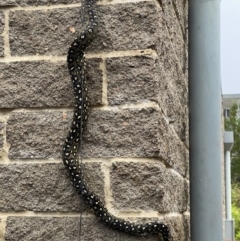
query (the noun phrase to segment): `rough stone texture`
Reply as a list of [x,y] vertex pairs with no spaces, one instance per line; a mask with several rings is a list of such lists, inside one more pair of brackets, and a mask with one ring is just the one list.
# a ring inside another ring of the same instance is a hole
[[185,194],[185,198],[187,201],[187,207],[186,211],[190,212],[190,186],[188,178],[189,178],[187,175],[186,179],[188,179],[184,181],[184,186],[186,191]]
[[159,41],[157,45],[157,52],[158,54],[160,59],[159,63],[159,67],[160,71],[159,76],[162,80],[163,83],[165,83],[165,93],[162,94],[166,94],[169,92],[168,89],[173,93],[174,98],[175,102],[180,102],[183,107],[187,106],[188,100],[188,91],[187,80],[183,73],[182,69],[180,68],[177,57],[176,59],[176,55],[174,52],[167,33],[167,30],[161,32],[164,34],[162,35],[163,41]]
[[79,3],[79,1],[77,0],[15,0],[18,5],[23,6],[31,5],[38,6],[45,5],[49,5],[66,4]]
[[[167,117],[169,121],[170,126],[172,127],[180,139],[184,142],[186,146],[189,146],[189,124],[188,109],[186,106],[184,107],[178,102],[174,102],[173,95],[172,97],[171,93],[169,94],[170,98],[166,102],[169,107],[166,112],[167,113]],[[172,107],[171,105],[172,102]]]
[[185,239],[183,240],[187,241],[191,241],[190,226],[190,215],[184,215],[183,218],[185,233]]
[[[162,75],[165,76],[166,81],[168,82],[168,86],[169,86],[174,90],[174,94],[176,94],[175,98],[185,105],[186,105],[188,99],[187,97],[188,91],[187,80],[183,73],[182,66],[180,66],[180,59],[176,58],[176,48],[173,48],[173,43],[171,42],[176,40],[175,39],[173,40],[169,33],[171,26],[167,27],[163,24],[158,24],[159,28],[160,28],[161,36],[158,41],[156,46],[156,50],[158,54],[160,61],[160,67]],[[164,12],[165,14],[163,18],[161,15],[159,21],[164,23],[168,21],[164,20],[167,19],[166,14],[169,14]],[[171,22],[169,19],[169,24],[170,26]],[[174,23],[172,26],[175,27]],[[174,29],[173,29],[170,31],[174,31]],[[184,48],[184,46],[181,47]]]
[[0,156],[1,158],[2,154],[4,142],[3,130],[5,126],[4,122],[1,122],[0,120]]
[[188,1],[186,0],[174,0],[173,1],[172,0],[173,6],[175,10],[175,12],[182,28],[184,29],[186,26],[188,22]]
[[163,0],[162,3],[163,10],[164,12],[164,16],[163,21],[167,28],[170,40],[169,43],[172,43],[172,48],[176,54],[179,61],[178,61],[181,66],[183,67],[184,63],[184,37],[180,24],[173,7],[172,0]]
[[63,240],[68,241],[77,240],[79,232],[78,230],[79,224],[79,218],[63,217],[11,217],[11,216],[7,218],[7,223],[5,239],[7,241],[13,241],[17,240],[21,241],[30,240],[50,240],[54,241]]
[[160,157],[181,174],[185,176],[186,174],[186,166],[188,163],[187,156],[188,154],[186,149],[176,135],[162,116],[160,109],[148,108],[146,109],[124,109],[117,111],[94,111],[90,114],[88,131],[86,135],[86,140],[84,143],[85,150],[86,155],[98,157],[109,157],[113,156],[115,157],[119,156],[124,157]]
[[2,156],[3,146],[4,143],[4,139],[3,134],[0,133],[0,158]]
[[[164,10],[165,14],[165,16],[164,20],[166,21],[170,35],[172,36],[172,37],[177,34],[178,38],[171,38],[172,43],[173,41],[175,52],[177,49],[177,54],[180,58],[182,54],[182,59],[180,59],[183,71],[186,76],[186,79],[188,79],[188,75],[187,77],[188,71],[188,1],[186,0],[173,0],[171,1],[167,0],[163,0],[162,2],[162,6]],[[184,43],[182,43],[181,35],[182,35]],[[178,28],[178,27],[180,23],[180,28]],[[178,41],[180,45],[177,44]]]
[[158,239],[157,235],[150,236],[145,239],[143,239],[139,237],[129,235],[124,233],[118,232],[116,230],[110,229],[101,223],[96,219],[89,218],[84,220],[85,221],[84,225],[85,224],[83,232],[83,239],[91,241],[99,240],[100,241],[136,241],[140,240],[153,241],[158,241]]
[[[180,100],[175,97],[180,95],[179,90],[173,85],[168,83],[169,77],[167,80],[166,78],[159,68],[159,63],[156,58],[149,56],[136,56],[134,57],[112,58],[106,60],[107,66],[108,90],[108,101],[110,105],[115,105],[136,102],[154,101],[159,102],[160,107],[163,109],[167,117],[181,140],[187,144],[188,142],[188,109],[186,105],[187,101],[187,98],[186,94],[182,95]],[[183,86],[184,82],[180,82],[185,78],[181,74],[181,70],[178,68],[179,73],[175,74],[175,80],[171,79],[171,83],[173,81],[180,83],[178,84]]]
[[182,99],[183,103],[185,99],[185,104],[180,102],[178,98],[175,96],[178,96],[177,90],[178,89],[169,83],[168,83],[166,78],[163,74],[162,79],[160,76],[160,83],[159,100],[159,104],[163,111],[169,123],[177,134],[180,139],[187,145],[188,145],[188,133],[189,129],[188,124],[188,112],[187,101],[186,97],[182,97]]
[[[189,128],[188,107],[188,90],[182,87],[186,85],[186,83],[182,72],[178,72],[180,73],[180,75],[176,74],[176,78],[174,77],[177,83],[179,84],[172,83],[174,84],[168,83],[167,91],[161,95],[160,94],[160,99],[165,98],[162,103],[163,103],[162,107],[170,123],[181,140],[188,146],[189,146]],[[183,92],[181,94],[181,88]]]
[[[174,241],[190,241],[189,217],[185,211],[189,211],[188,154],[188,121],[187,48],[188,44],[187,33],[187,0],[161,0],[162,8],[153,1],[131,3],[124,1],[120,4],[102,4],[108,1],[101,1],[98,7],[99,17],[99,32],[88,51],[101,53],[116,50],[142,50],[150,48],[159,56],[147,56],[107,58],[108,102],[112,106],[105,108],[92,108],[89,118],[88,129],[84,137],[84,156],[96,158],[124,157],[148,157],[156,160],[147,162],[114,162],[110,168],[112,204],[116,212],[133,210],[138,214],[137,210],[167,212],[162,221],[169,226]],[[11,147],[7,156],[12,160],[17,160],[17,164],[0,165],[0,195],[0,212],[27,211],[17,215],[38,215],[34,217],[8,217],[5,241],[50,240],[78,240],[79,228],[78,210],[83,210],[83,240],[110,241],[160,240],[157,236],[151,236],[145,239],[126,235],[107,228],[91,215],[83,203],[76,194],[66,174],[64,166],[60,163],[25,164],[23,159],[33,160],[38,159],[60,158],[63,144],[72,119],[72,111],[53,109],[47,110],[11,110],[6,129],[7,144]],[[65,62],[56,58],[51,61],[33,61],[0,63],[0,108],[18,108],[67,107],[72,106],[72,89]],[[28,7],[28,10],[9,9],[9,33],[11,56],[49,55],[66,56],[68,47],[81,28],[79,21],[79,7],[60,8],[42,9]],[[92,105],[102,105],[102,73],[99,67],[101,59],[89,59],[89,90]],[[87,179],[92,189],[104,198],[104,175],[101,171],[102,158],[97,161],[87,163]],[[80,3],[75,0],[2,0],[0,5],[43,6],[62,4]],[[158,103],[159,108],[129,109],[113,106],[128,103],[144,102],[153,101]],[[0,56],[4,55],[3,27],[0,12]]]
[[185,177],[188,175],[187,170],[188,172],[189,158],[189,154],[183,143],[180,141],[178,139],[175,132],[173,130],[169,125],[165,119],[161,117],[159,122],[158,131],[159,141],[160,157],[164,160],[166,161],[167,165],[169,165],[175,169],[173,170],[175,170]]
[[185,65],[183,71],[184,69],[184,74],[186,79],[188,80],[188,64],[189,66],[188,62],[188,58],[189,60],[188,55],[188,51],[189,41],[188,32],[188,28],[186,29],[185,40],[185,44],[184,48],[185,54]]
[[5,20],[5,16],[3,11],[0,11],[0,34],[2,34],[4,30]]
[[62,150],[63,142],[67,134],[67,132],[70,126],[70,122],[72,118],[72,112],[58,111],[43,111],[39,112],[21,112],[11,113],[10,117],[7,124],[7,142],[11,145],[9,153],[9,157],[13,159],[24,159],[39,158],[43,159],[54,158],[60,158]]
[[77,22],[79,19],[79,9],[75,8],[68,9],[68,8],[58,9],[44,10],[26,11],[22,10],[18,11],[10,11],[9,18],[9,24],[10,28],[9,31],[10,43],[11,55],[49,55],[53,54],[58,55],[66,55],[68,47],[73,40],[75,36],[73,29],[79,30],[80,26]]
[[[185,176],[188,154],[186,149],[166,122],[164,118],[162,118],[159,110],[151,108],[145,109],[124,109],[108,111],[109,110],[94,110],[90,111],[88,126],[88,130],[85,134],[83,149],[84,156],[93,157],[115,157],[119,156],[126,157],[160,157],[181,174]],[[61,157],[61,149],[69,127],[72,116],[72,112],[50,111],[42,111],[40,112],[13,112],[10,116],[7,126],[7,141],[11,146],[9,153],[9,157],[13,159],[50,158],[57,158]]]
[[16,0],[1,0],[0,5],[0,7],[8,6],[12,6],[16,5]]
[[[43,55],[65,55],[67,52],[67,48],[73,40],[73,33],[70,31],[73,26],[77,31],[82,29],[77,22],[79,18],[79,9],[73,8],[67,9],[53,9],[46,11],[14,11],[10,12],[10,46],[12,55],[34,55],[38,54]],[[118,4],[99,6],[98,10],[99,14],[99,32],[96,38],[91,45],[90,50],[97,51],[125,50],[134,49],[145,49],[154,47],[159,35],[159,29],[157,24],[152,24],[159,21],[159,13],[155,3],[151,2],[140,2],[138,3],[132,3]]]
[[5,126],[4,122],[0,121],[0,132],[1,134]]
[[[59,211],[63,212],[70,211],[77,211],[82,210],[83,212],[86,208],[84,203],[76,193],[73,187],[62,163],[57,164],[45,164],[41,165],[37,164],[5,165],[0,165],[0,191],[1,195],[0,200],[0,211],[22,211],[26,210],[31,211]],[[84,168],[86,175],[86,180],[92,190],[101,196],[102,201],[103,199],[103,174],[99,163],[87,163]],[[87,209],[87,211],[91,209]]]
[[[158,141],[157,132],[159,114],[157,110],[151,108],[139,110],[114,110],[110,111],[98,110],[94,110],[90,111],[88,126],[88,130],[85,136],[84,145],[84,152],[86,156],[93,157],[99,157],[103,156],[107,157],[116,156],[158,156],[159,151],[157,145]],[[46,158],[55,157],[59,158],[61,155],[61,148],[69,127],[72,116],[72,112],[68,111],[65,115],[60,111],[44,111],[40,112],[13,112],[8,120],[7,135],[7,140],[11,145],[9,156],[14,159],[19,158]]]
[[[160,9],[158,9],[155,2],[147,2],[129,3],[121,4],[104,6],[101,8],[99,8],[100,29],[102,29],[100,33],[98,34],[99,38],[94,40],[93,49],[102,49],[107,51],[112,50],[146,49],[154,47],[156,40],[159,36],[157,35],[159,32],[157,27],[154,23],[159,21]],[[100,39],[100,44],[96,45]]]
[[[189,179],[189,167],[190,169],[189,164],[189,150],[188,148],[188,153],[186,159],[187,157],[187,162],[186,171],[186,175],[185,177],[188,181]],[[190,204],[189,203],[189,205],[190,205]]]
[[163,26],[159,26],[161,29],[161,38],[157,44],[156,49],[159,57],[158,76],[160,86],[159,97],[159,101],[160,105],[164,112],[167,118],[182,141],[188,146],[188,88],[186,76],[183,71],[179,64],[179,60],[177,59],[170,40],[167,28]]
[[185,239],[185,232],[184,228],[183,217],[179,215],[171,217],[165,219],[167,220],[164,223],[170,227],[170,230],[172,238],[173,241],[188,241],[186,240]]
[[1,6],[12,6],[16,5],[25,6],[45,6],[63,4],[68,4],[79,3],[79,0],[1,0],[0,5]]
[[[102,125],[95,122],[90,124],[88,139],[94,139],[94,147],[98,142],[98,149],[95,148],[94,156],[102,155],[99,151],[99,146],[111,152],[107,155],[114,156],[125,156],[154,157],[160,156],[169,161],[169,164],[179,160],[173,160],[168,154],[168,149],[161,146],[161,142],[166,142],[165,138],[170,138],[168,133],[165,133],[164,124],[159,121],[160,113],[157,109],[149,108],[148,109],[134,110],[124,110],[117,113],[109,112],[108,115],[102,115]],[[163,131],[168,137],[158,136],[158,127],[163,129]],[[102,113],[98,113],[99,117]],[[88,146],[88,140],[86,144]]]
[[[0,79],[1,83],[0,90],[0,107],[3,108],[32,107],[51,107],[72,106],[74,101],[73,89],[66,63],[62,61],[58,62],[44,61],[26,61],[20,62],[0,63]],[[90,104],[94,105],[101,104],[102,100],[102,70],[100,70],[100,65],[101,59],[87,59],[87,71],[88,85]]]
[[124,104],[134,102],[158,101],[159,87],[156,77],[157,72],[156,67],[156,58],[149,56],[137,56],[133,57],[113,58],[107,59],[106,63],[108,84],[108,103],[111,105]]
[[0,38],[0,57],[4,57],[4,39],[1,35]]
[[[68,241],[79,240],[79,217],[16,217],[10,216],[7,220],[7,228],[5,237],[5,241],[13,241],[38,240],[36,241],[45,240],[57,241],[61,240]],[[150,241],[159,241],[158,235],[151,235],[147,237],[139,237],[133,236],[110,229],[103,224],[99,222],[96,218],[90,217],[82,217],[82,240],[93,241],[137,241],[141,240]],[[173,237],[173,241],[189,241],[184,239],[185,236],[183,226],[183,221],[181,217],[172,217],[165,220],[169,226]],[[142,220],[144,223],[148,220]]]
[[167,168],[161,163],[134,163],[118,162],[113,164],[111,171],[111,184],[113,199],[114,199],[113,206],[118,209],[125,211],[132,210],[143,210],[147,211],[152,210],[160,212],[182,212],[187,210],[188,199],[187,198],[187,190],[185,184],[184,179],[174,172]]
[[4,240],[3,237],[4,239],[5,230],[5,226],[2,219],[0,217],[0,239],[3,240]]

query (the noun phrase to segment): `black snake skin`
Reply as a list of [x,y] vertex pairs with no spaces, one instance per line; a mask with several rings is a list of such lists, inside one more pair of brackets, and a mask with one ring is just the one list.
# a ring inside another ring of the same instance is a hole
[[82,175],[81,163],[78,160],[78,150],[81,149],[81,139],[82,133],[85,129],[88,116],[89,102],[88,102],[86,82],[85,71],[85,64],[84,51],[94,37],[96,33],[97,19],[94,8],[95,2],[97,0],[85,0],[82,9],[83,16],[82,21],[85,29],[72,43],[68,51],[67,61],[70,74],[73,85],[75,97],[75,108],[71,127],[68,135],[65,141],[62,154],[64,164],[70,175],[71,180],[78,194],[80,194],[86,203],[93,211],[98,218],[107,225],[117,230],[136,235],[144,235],[158,233],[162,236],[163,241],[170,241],[170,236],[168,227],[162,223],[156,222],[151,222],[144,224],[135,224],[116,217],[110,214],[102,202],[88,187]]

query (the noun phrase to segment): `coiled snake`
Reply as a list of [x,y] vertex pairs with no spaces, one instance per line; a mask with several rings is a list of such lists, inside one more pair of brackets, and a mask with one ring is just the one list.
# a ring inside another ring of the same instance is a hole
[[107,225],[117,230],[136,235],[142,235],[158,233],[162,235],[163,241],[170,241],[170,236],[168,227],[162,223],[156,222],[150,222],[146,224],[135,224],[116,217],[110,214],[104,205],[97,196],[88,187],[82,175],[83,175],[81,166],[78,160],[78,150],[81,149],[82,142],[81,137],[86,126],[86,122],[88,117],[89,102],[88,102],[86,82],[85,71],[85,62],[84,51],[94,37],[96,33],[97,19],[94,8],[95,2],[97,0],[84,0],[84,3],[82,7],[83,21],[85,29],[72,43],[68,51],[67,61],[70,74],[73,85],[75,97],[75,105],[74,114],[71,127],[68,135],[65,141],[63,149],[63,161],[67,170],[68,170],[71,180],[78,194],[80,194],[86,203],[93,211],[98,218]]

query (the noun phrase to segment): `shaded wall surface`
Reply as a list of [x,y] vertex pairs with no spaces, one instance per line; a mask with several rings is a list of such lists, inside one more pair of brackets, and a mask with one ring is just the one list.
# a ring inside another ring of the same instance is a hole
[[[138,0],[103,0],[98,2],[99,31],[97,36],[86,53],[89,96],[91,107],[87,131],[84,136],[83,150],[86,178],[89,185],[102,199],[110,211],[119,217],[137,221],[158,220],[169,225],[174,241],[190,241],[189,232],[188,117],[187,34],[187,1],[181,0],[144,1]],[[61,160],[61,150],[71,122],[74,97],[66,63],[67,49],[81,27],[79,22],[81,4],[74,0],[8,0],[1,0],[0,5],[0,241],[55,240],[79,240],[79,211],[82,211],[82,232],[83,240],[103,240],[108,241],[129,240],[140,240],[140,237],[132,237],[109,229],[99,222],[74,191]],[[144,240],[158,240],[158,236],[152,236]]]

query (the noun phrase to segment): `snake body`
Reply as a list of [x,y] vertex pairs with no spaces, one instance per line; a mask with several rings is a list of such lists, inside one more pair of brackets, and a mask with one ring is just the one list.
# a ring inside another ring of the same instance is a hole
[[164,224],[157,222],[151,222],[144,224],[135,224],[116,217],[109,213],[109,212],[97,195],[91,191],[83,177],[83,171],[81,165],[78,160],[78,151],[82,144],[81,141],[82,134],[85,129],[88,116],[89,102],[88,102],[86,82],[85,71],[85,62],[84,51],[92,40],[96,34],[97,20],[96,14],[94,9],[95,1],[97,0],[85,0],[82,8],[83,18],[82,20],[85,25],[85,29],[72,43],[68,51],[67,61],[68,67],[74,90],[75,100],[75,105],[72,123],[70,130],[64,144],[62,155],[64,164],[69,173],[69,175],[74,187],[79,195],[81,195],[86,204],[91,208],[96,216],[104,223],[108,226],[117,230],[136,235],[144,235],[158,233],[162,235],[163,241],[170,241],[169,228]]

